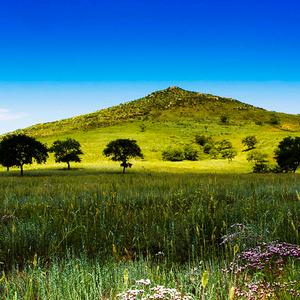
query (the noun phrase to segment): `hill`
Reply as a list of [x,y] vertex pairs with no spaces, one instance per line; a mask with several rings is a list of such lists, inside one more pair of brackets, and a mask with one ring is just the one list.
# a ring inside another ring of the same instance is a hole
[[[271,155],[279,140],[288,135],[300,135],[300,116],[273,112],[244,103],[234,99],[184,90],[178,87],[170,87],[164,90],[154,92],[142,98],[95,112],[59,121],[36,125],[19,131],[36,137],[44,142],[51,144],[55,139],[69,136],[77,139],[82,143],[85,154],[83,162],[94,162],[103,159],[101,152],[106,143],[115,138],[131,138],[136,139],[143,149],[146,161],[161,160],[161,151],[169,145],[180,147],[193,143],[196,134],[205,134],[213,136],[216,140],[225,138],[231,140],[236,148],[240,150],[237,161],[245,161],[245,155],[242,151],[241,139],[247,135],[256,135],[259,141],[258,147]],[[220,121],[222,116],[226,116],[227,122]]]

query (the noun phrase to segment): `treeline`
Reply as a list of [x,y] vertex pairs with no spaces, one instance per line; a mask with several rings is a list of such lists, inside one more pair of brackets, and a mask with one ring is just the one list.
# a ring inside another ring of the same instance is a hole
[[[249,162],[253,164],[253,173],[264,173],[273,172],[277,173],[282,172],[295,172],[299,166],[300,162],[300,137],[286,137],[280,142],[274,154],[274,158],[277,164],[273,167],[268,159],[268,154],[256,150],[256,146],[258,142],[257,138],[254,136],[247,136],[241,141],[244,146],[243,152],[248,152],[247,159]],[[215,141],[212,136],[200,135],[195,136],[194,144],[189,144],[180,148],[175,146],[166,148],[162,153],[162,159],[166,161],[181,161],[185,160],[196,161],[201,157],[213,159],[227,159],[230,163],[237,155],[237,151],[230,140],[224,139],[220,141]],[[198,147],[194,147],[196,143]]]
[[[39,164],[46,163],[50,153],[54,153],[55,161],[59,163],[63,162],[67,164],[68,171],[70,168],[70,162],[81,162],[81,155],[83,155],[80,143],[74,139],[68,138],[64,140],[56,140],[50,148],[49,148],[44,144],[31,137],[24,134],[15,134],[4,137],[0,144],[0,164],[8,170],[12,167],[16,167],[20,168],[20,173],[22,177],[24,173],[24,165],[32,164],[34,161]],[[125,173],[126,168],[133,166],[129,161],[130,158],[138,157],[143,158],[143,155],[140,148],[137,144],[135,140],[125,139],[117,139],[109,143],[103,151],[103,153],[106,157],[110,157],[114,161],[120,161],[123,169],[123,173]]]
[[[32,164],[34,161],[39,164],[46,163],[50,153],[53,153],[57,163],[66,163],[69,171],[71,167],[70,162],[81,162],[81,157],[83,154],[80,143],[74,139],[68,138],[64,140],[56,140],[49,148],[44,144],[29,136],[24,134],[6,135],[0,143],[0,164],[8,170],[12,167],[18,167],[22,177],[24,172],[24,165]],[[269,164],[268,153],[263,153],[255,149],[258,142],[255,136],[247,136],[242,141],[245,148],[243,151],[248,151],[247,160],[253,164],[253,172],[257,173],[280,172],[295,172],[300,164],[300,137],[285,137],[279,144],[275,152],[274,158],[277,164],[274,168]],[[197,135],[194,140],[198,145],[200,150],[196,149],[193,145],[187,145],[182,149],[174,148],[170,147],[162,152],[162,159],[168,161],[176,161],[189,160],[194,161],[198,160],[200,151],[207,155],[212,159],[228,159],[229,163],[237,155],[237,151],[229,140],[214,141],[213,137],[202,135]],[[126,169],[132,167],[132,163],[128,162],[132,158],[143,158],[142,151],[135,140],[125,139],[117,139],[108,143],[103,151],[103,155],[110,158],[114,161],[119,161],[124,173]]]

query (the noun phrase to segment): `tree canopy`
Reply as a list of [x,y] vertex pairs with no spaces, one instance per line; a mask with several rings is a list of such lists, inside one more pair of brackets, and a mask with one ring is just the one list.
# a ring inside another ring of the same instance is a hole
[[280,168],[285,172],[296,172],[296,171],[300,164],[300,137],[285,137],[279,144],[278,148],[275,152],[275,158]]
[[15,166],[20,168],[21,176],[23,176],[23,169],[24,165],[28,164],[32,164],[34,160],[39,164],[45,163],[48,157],[48,150],[46,146],[40,142],[35,139],[24,134],[13,134],[5,137],[0,143],[0,163],[7,168]]
[[125,139],[118,139],[112,141],[108,143],[106,147],[103,151],[103,153],[106,157],[110,157],[113,161],[119,161],[121,162],[120,166],[123,167],[123,173],[125,173],[126,168],[131,167],[132,165],[129,161],[130,158],[134,158],[136,157],[143,158],[143,155],[140,148],[135,140]]
[[81,146],[79,142],[74,139],[68,138],[65,140],[57,140],[55,141],[50,149],[50,152],[53,152],[55,157],[55,161],[59,163],[63,162],[67,163],[68,169],[69,171],[70,169],[70,162],[81,162],[81,158],[80,157],[83,153],[81,150]]
[[258,141],[257,140],[255,136],[249,136],[245,137],[242,141],[243,145],[248,148],[244,151],[248,151],[254,149],[256,144],[257,144]]

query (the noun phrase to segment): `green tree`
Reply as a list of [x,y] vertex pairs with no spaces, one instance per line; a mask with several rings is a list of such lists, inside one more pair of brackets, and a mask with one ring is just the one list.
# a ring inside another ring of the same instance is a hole
[[220,153],[222,158],[224,159],[228,159],[229,162],[231,162],[233,158],[235,158],[237,154],[237,152],[232,148],[228,149],[226,149],[221,151]]
[[24,165],[28,164],[32,164],[34,160],[39,164],[45,163],[48,157],[48,150],[46,146],[40,142],[35,139],[24,134],[16,134],[5,137],[1,142],[0,145],[0,163],[4,166],[8,168],[14,166],[20,168],[20,173],[22,177],[24,173]]
[[233,147],[232,143],[228,140],[225,139],[217,143],[216,148],[219,152],[220,152],[224,150],[232,149]]
[[249,151],[254,149],[255,147],[255,146],[258,142],[255,136],[249,136],[245,137],[242,141],[243,145],[248,148],[244,151]]
[[128,162],[130,158],[134,158],[136,157],[143,158],[143,155],[140,148],[135,140],[125,139],[118,139],[108,143],[106,147],[103,151],[103,153],[106,157],[110,157],[114,161],[119,161],[121,162],[120,166],[123,167],[123,175],[125,172],[126,168],[131,167],[132,167],[132,164]]
[[7,168],[7,171],[9,171],[10,167],[14,166],[14,159],[12,155],[13,154],[11,150],[12,146],[10,148],[10,142],[8,141],[9,142],[5,141],[10,137],[6,135],[0,143],[0,163],[2,166]]
[[59,163],[62,162],[67,163],[68,169],[69,171],[70,169],[70,162],[81,162],[81,158],[80,157],[83,153],[81,150],[81,146],[79,142],[74,139],[68,138],[65,140],[57,140],[55,141],[50,149],[49,148],[50,152],[54,153],[55,159],[55,161]]
[[299,167],[300,161],[300,137],[285,137],[279,144],[278,148],[275,152],[275,158],[280,168],[285,172],[296,172],[297,168]]

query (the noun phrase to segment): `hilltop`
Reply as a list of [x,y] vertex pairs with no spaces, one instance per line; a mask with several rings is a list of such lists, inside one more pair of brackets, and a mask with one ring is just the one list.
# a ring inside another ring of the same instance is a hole
[[267,111],[239,101],[234,99],[184,90],[178,87],[170,87],[164,90],[154,92],[142,98],[91,113],[53,122],[35,125],[22,130],[31,135],[39,137],[55,135],[74,131],[83,130],[85,131],[103,127],[115,125],[120,123],[136,121],[144,121],[163,122],[171,120],[188,119],[199,122],[204,122],[209,120],[218,122],[221,115],[227,115],[231,121],[266,123],[270,121],[271,116],[276,115],[287,121],[292,125],[298,117],[277,113]]
[[[238,150],[242,149],[241,139],[248,134],[256,135],[259,141],[259,148],[272,154],[279,140],[288,135],[300,135],[300,116],[273,112],[244,103],[234,99],[185,90],[178,87],[170,87],[164,90],[154,92],[142,98],[88,114],[58,121],[35,125],[18,131],[28,134],[50,144],[56,139],[69,136],[77,139],[82,143],[85,154],[83,162],[93,162],[104,159],[101,155],[102,150],[106,143],[115,138],[131,138],[136,139],[143,149],[145,156],[145,160],[161,160],[161,151],[169,145],[180,147],[194,142],[195,134],[205,134],[210,135],[217,139],[230,139]],[[245,161],[245,154],[240,152],[237,158],[238,162]],[[226,116],[228,122],[224,123],[220,121],[222,116]]]

